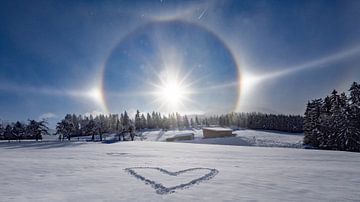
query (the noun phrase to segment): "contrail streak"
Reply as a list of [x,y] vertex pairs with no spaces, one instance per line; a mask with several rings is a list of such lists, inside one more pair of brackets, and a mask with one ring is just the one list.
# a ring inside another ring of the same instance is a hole
[[207,11],[207,9],[204,9],[198,18],[199,21],[204,15]]

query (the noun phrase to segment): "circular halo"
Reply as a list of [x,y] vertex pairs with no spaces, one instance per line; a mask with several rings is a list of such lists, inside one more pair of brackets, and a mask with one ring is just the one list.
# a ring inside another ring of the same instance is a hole
[[106,85],[106,75],[109,64],[119,46],[123,45],[126,41],[131,40],[134,35],[137,35],[143,31],[148,28],[152,28],[158,26],[166,26],[172,24],[178,24],[202,31],[213,38],[217,43],[221,44],[221,48],[223,48],[228,55],[234,67],[236,78],[236,84],[233,86],[236,86],[235,94],[236,100],[231,104],[232,106],[230,111],[236,111],[239,105],[240,98],[241,92],[240,88],[241,82],[241,71],[240,66],[237,62],[232,51],[226,43],[216,34],[212,31],[206,28],[195,23],[190,22],[181,20],[168,20],[166,21],[153,21],[142,25],[130,32],[122,38],[111,52],[105,63],[102,67],[100,77],[100,86],[102,98],[106,113],[110,113],[109,101],[108,101]]

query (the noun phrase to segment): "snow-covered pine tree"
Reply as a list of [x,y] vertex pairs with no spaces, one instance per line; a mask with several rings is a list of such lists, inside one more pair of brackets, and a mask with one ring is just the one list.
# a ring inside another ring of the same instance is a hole
[[352,104],[357,106],[360,107],[360,84],[356,83],[358,82],[353,82],[353,83],[350,88],[349,90],[350,92],[350,97],[349,99],[351,103]]
[[141,125],[141,119],[139,110],[137,110],[135,116],[135,128],[138,130],[142,128]]
[[146,124],[146,119],[144,115],[145,114],[141,114],[141,115],[140,119],[141,129],[143,129],[147,127]]
[[4,133],[5,129],[2,123],[0,123],[0,140],[3,140],[4,138]]
[[176,112],[176,125],[178,129],[182,129],[183,127],[183,122],[182,118],[178,112]]
[[322,104],[322,100],[321,99],[317,99],[315,100],[310,101],[312,102],[308,102],[304,116],[304,143],[313,147],[319,147],[319,140],[320,132],[318,126],[319,128],[320,120],[320,112]]
[[348,137],[346,144],[346,148],[347,147],[349,151],[355,151],[360,152],[360,84],[354,82],[349,90],[350,91],[349,104],[349,112],[348,116],[349,122],[349,129],[351,133]]
[[352,131],[350,127],[350,122],[349,118],[350,110],[345,93],[342,93],[339,97],[339,111],[333,113],[333,117],[334,121],[333,130],[335,134],[335,137],[333,149],[342,150],[347,150],[346,144],[348,140],[348,137],[351,136]]
[[81,119],[80,124],[80,132],[82,136],[90,135],[91,134],[87,134],[87,126],[90,120],[89,121],[89,117],[85,117]]
[[110,128],[110,132],[115,133],[117,133],[117,124],[119,117],[119,115],[117,114],[112,114],[111,118],[111,122],[110,126],[111,124]]
[[122,123],[125,129],[128,130],[129,130],[130,124],[130,119],[127,113],[127,111],[124,111],[124,114]]
[[321,142],[321,147],[325,149],[337,149],[338,147],[338,138],[340,131],[338,127],[340,127],[340,121],[342,117],[343,119],[342,112],[342,111],[340,103],[340,96],[336,90],[333,90],[329,98],[331,106],[330,110],[331,116],[326,118],[328,119],[323,122],[323,124],[327,127],[323,127],[328,129],[324,130],[323,133],[324,137],[322,141]]
[[65,134],[65,138],[66,136],[69,141],[71,140],[71,137],[75,136],[77,131],[76,124],[74,124],[74,120],[72,115],[71,114],[67,114],[64,119],[63,125],[65,128],[65,132],[66,130],[67,134]]
[[148,126],[145,126],[149,129],[152,129],[153,128],[152,125],[153,127],[152,120],[152,119],[149,113],[147,113],[147,119],[146,117],[147,122],[146,125]]
[[118,136],[118,141],[121,141],[121,136],[120,136],[123,129],[119,118],[116,120],[116,130],[115,130],[116,132],[116,136]]
[[14,137],[12,131],[12,126],[9,124],[7,124],[4,131],[4,137],[6,141],[7,139],[10,143],[10,140],[14,139]]
[[20,141],[23,137],[25,134],[25,128],[24,124],[20,123],[22,122],[17,121],[13,127],[12,129],[12,133],[19,142],[20,142]]
[[49,134],[48,130],[50,129],[46,126],[47,123],[43,120],[41,121],[29,120],[29,124],[27,126],[27,132],[31,134],[30,135],[38,141],[40,139],[42,139],[42,135],[47,135]]
[[107,133],[108,131],[108,127],[106,126],[108,126],[106,118],[104,115],[100,114],[99,116],[95,118],[98,131],[98,133],[100,137],[100,141],[104,140],[103,139],[103,134]]
[[76,115],[74,114],[72,114],[72,116],[71,120],[73,124],[73,128],[74,126],[73,130],[74,130],[72,135],[75,136],[79,136],[81,135],[80,132],[81,134],[80,129],[80,121]]
[[195,116],[195,123],[197,128],[200,124],[200,120],[199,122],[198,116]]
[[91,135],[92,137],[92,141],[96,140],[95,139],[95,135],[96,135],[98,130],[97,127],[97,126],[94,120],[90,119],[85,128],[85,132],[87,135]]
[[184,123],[184,127],[188,129],[189,127],[190,129],[190,127],[188,118],[185,114],[183,122]]
[[64,119],[57,123],[56,130],[57,130],[56,134],[61,134],[63,137],[63,139],[66,138],[70,141],[71,140],[71,136],[74,132],[74,127],[72,121],[68,119]]
[[195,124],[193,118],[190,118],[190,126],[193,128],[195,128]]
[[305,135],[304,142],[314,146],[310,143],[315,141],[311,137],[317,136],[318,147],[324,149],[331,149],[353,151],[360,151],[360,112],[359,108],[360,96],[360,87],[355,81],[349,90],[351,95],[348,99],[345,93],[339,94],[335,89],[330,96],[325,97],[320,110],[319,124],[316,128],[312,118],[313,110],[317,104],[313,101],[307,104],[304,120],[304,129]]

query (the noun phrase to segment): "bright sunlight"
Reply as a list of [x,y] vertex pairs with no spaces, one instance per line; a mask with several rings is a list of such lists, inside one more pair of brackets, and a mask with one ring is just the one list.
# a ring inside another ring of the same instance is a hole
[[189,100],[189,96],[190,92],[186,85],[183,84],[184,79],[180,80],[175,76],[170,75],[166,75],[166,77],[161,78],[159,84],[155,85],[156,89],[154,93],[156,98],[155,101],[160,103],[160,108],[162,108],[168,110],[179,110],[180,108],[185,106],[183,101]]

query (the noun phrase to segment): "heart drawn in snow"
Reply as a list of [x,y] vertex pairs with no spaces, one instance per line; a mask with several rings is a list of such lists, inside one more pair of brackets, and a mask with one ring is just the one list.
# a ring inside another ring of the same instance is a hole
[[[209,180],[219,173],[220,172],[216,169],[206,168],[191,168],[175,172],[171,172],[159,167],[133,167],[129,168],[123,169],[131,175],[143,181],[147,184],[151,185],[156,191],[157,194],[165,194],[174,193],[176,189],[185,189],[190,187],[196,184]],[[183,174],[187,172],[198,170],[206,170],[210,171],[206,174],[198,178],[194,179],[187,183],[181,184],[174,186],[170,187],[166,187],[160,183],[153,180],[147,178],[139,174],[134,170],[138,170],[136,169],[148,169],[157,170],[164,174],[166,174],[172,176],[177,176]]]

